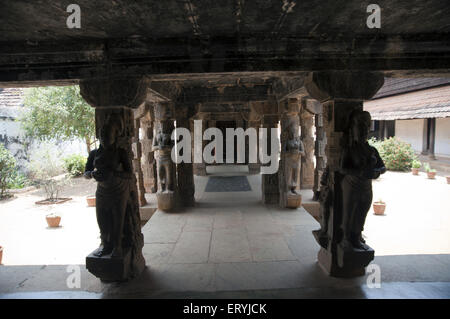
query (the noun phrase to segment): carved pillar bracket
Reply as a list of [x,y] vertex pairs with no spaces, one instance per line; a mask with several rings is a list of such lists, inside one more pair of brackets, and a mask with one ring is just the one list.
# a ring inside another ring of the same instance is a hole
[[171,157],[172,148],[174,144],[171,138],[172,131],[174,130],[174,123],[173,119],[174,115],[173,104],[166,102],[161,102],[154,105],[155,124],[154,125],[156,134],[154,138],[153,147],[157,164],[157,191],[156,195],[159,209],[165,211],[169,211],[176,208],[177,181],[176,172],[176,166]]
[[[353,277],[365,274],[365,267],[374,259],[374,250],[364,244],[361,233],[372,195],[371,186],[371,177],[362,178],[358,175],[346,175],[351,171],[344,169],[342,162],[348,156],[358,156],[358,152],[348,148],[350,141],[354,141],[354,130],[366,130],[354,123],[363,123],[367,126],[368,113],[362,112],[363,101],[374,96],[384,83],[383,74],[378,72],[352,71],[326,71],[310,73],[305,81],[305,86],[310,96],[322,103],[323,107],[322,117],[326,142],[325,151],[327,166],[321,179],[320,197],[321,229],[313,232],[314,236],[321,247],[318,256],[319,265],[324,269],[327,274],[338,277]],[[352,237],[352,243],[344,239],[348,237],[349,229],[357,235]],[[359,141],[361,147],[369,150],[366,141]],[[354,167],[360,170],[374,169],[370,167]],[[357,220],[359,224],[355,227],[355,223],[350,227],[350,223]]]
[[279,181],[280,197],[279,206],[285,208],[298,208],[301,204],[301,196],[299,192],[300,184],[300,179],[301,158],[304,153],[304,147],[299,135],[299,118],[300,104],[297,99],[289,99],[279,104],[279,112],[281,116],[280,125],[281,123],[281,132],[280,136],[281,148],[279,170]]
[[99,248],[86,257],[86,268],[92,273],[103,281],[123,281],[138,276],[145,267],[145,261],[142,254],[142,249],[144,245],[139,212],[139,196],[136,177],[133,168],[133,161],[132,140],[135,135],[134,116],[131,108],[135,108],[142,104],[146,98],[144,80],[140,78],[109,78],[105,79],[82,80],[80,84],[80,93],[95,109],[96,136],[100,141],[100,147],[96,152],[94,164],[95,168],[90,174],[98,183],[96,195],[96,207],[97,219],[100,230],[101,244]]

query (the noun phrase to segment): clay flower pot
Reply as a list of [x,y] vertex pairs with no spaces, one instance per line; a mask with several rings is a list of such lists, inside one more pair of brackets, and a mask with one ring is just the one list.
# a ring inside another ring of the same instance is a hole
[[419,168],[412,168],[412,174],[415,175],[419,175]]
[[61,217],[56,215],[51,214],[46,216],[46,220],[49,227],[59,227],[60,221],[61,221]]
[[3,249],[2,245],[1,247],[0,245],[0,264],[2,264]]
[[86,197],[87,205],[90,207],[95,207],[96,205],[96,197],[94,196],[88,196]]
[[427,173],[427,177],[430,179],[435,179],[436,172],[430,171],[428,172]]
[[447,185],[448,184],[450,184],[450,176],[446,176]]
[[377,215],[384,215],[385,210],[386,206],[386,203],[382,202],[374,202],[373,204],[374,214]]

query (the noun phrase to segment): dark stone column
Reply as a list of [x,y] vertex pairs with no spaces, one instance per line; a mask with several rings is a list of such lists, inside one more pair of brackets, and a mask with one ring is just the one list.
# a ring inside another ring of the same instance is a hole
[[301,160],[301,166],[300,189],[312,189],[314,185],[314,143],[313,130],[312,130],[314,123],[314,114],[308,111],[306,107],[306,101],[302,99],[302,106],[300,110],[301,140],[304,146],[305,154]]
[[155,120],[154,125],[156,133],[153,144],[153,150],[155,151],[155,155],[157,167],[157,191],[156,195],[158,204],[158,209],[165,211],[169,211],[176,208],[177,185],[176,166],[171,157],[171,152],[174,145],[171,135],[175,127],[173,118],[174,114],[173,105],[168,102],[160,102],[154,104],[154,110]]
[[[180,202],[181,205],[185,207],[191,207],[195,205],[195,197],[194,199],[195,191],[193,167],[193,163],[187,163],[183,162],[176,165],[177,173],[178,190]],[[177,128],[185,128],[190,130],[190,121],[186,113],[182,118],[177,118],[176,122],[177,124]],[[191,130],[191,138],[194,134]],[[193,160],[193,154],[191,158]]]
[[253,150],[257,152],[257,163],[249,163],[248,165],[250,174],[259,174],[260,172],[260,167],[261,165],[259,155],[259,129],[261,126],[261,121],[259,120],[251,120],[253,121],[248,121],[248,127],[254,128],[256,131],[256,145],[249,145],[249,148],[253,148]]
[[147,204],[145,197],[145,192],[143,172],[141,166],[142,148],[141,144],[139,140],[140,120],[135,118],[134,123],[134,134],[132,140],[133,162],[133,169],[135,173],[137,181],[138,198],[139,204],[141,207]]
[[[327,166],[322,181],[323,187],[320,192],[321,216],[321,229],[312,233],[321,247],[318,256],[318,263],[327,274],[338,277],[353,277],[365,274],[365,268],[374,257],[374,250],[361,242],[362,238],[358,238],[349,245],[343,239],[348,229],[346,221],[353,220],[363,222],[353,227],[362,231],[365,217],[370,206],[372,192],[368,182],[373,176],[369,177],[357,175],[352,176],[342,164],[343,155],[348,153],[350,136],[357,126],[353,124],[353,114],[360,114],[363,107],[363,100],[370,99],[383,86],[384,78],[382,74],[373,72],[330,71],[310,73],[305,82],[305,86],[311,96],[323,103],[323,118],[327,142],[326,146]],[[353,178],[354,182],[364,184],[365,188],[356,188],[350,191],[348,180]],[[354,170],[358,172],[368,171],[372,174],[372,168],[354,166]]]
[[[279,189],[278,172],[273,174],[262,174],[262,200],[264,204],[279,204]],[[270,140],[271,142],[271,128],[277,128],[279,119],[277,114],[273,115],[264,115],[262,119],[262,127],[267,129],[267,141],[265,141],[267,146],[268,154],[270,154],[273,152],[277,152],[280,150],[272,150]]]
[[105,78],[80,81],[80,91],[82,96],[91,106],[95,107],[96,134],[100,141],[100,145],[95,157],[95,169],[90,174],[98,183],[96,195],[96,211],[101,237],[101,246],[86,258],[86,268],[92,273],[103,281],[123,281],[139,275],[145,267],[145,261],[142,254],[142,248],[144,244],[141,230],[139,210],[139,197],[136,178],[133,168],[132,140],[135,134],[133,109],[145,102],[147,83],[143,78],[127,78]]
[[315,148],[316,166],[314,172],[314,184],[313,189],[314,193],[314,197],[313,199],[317,201],[319,199],[320,189],[321,187],[320,182],[321,178],[326,166],[326,154],[325,156],[326,137],[324,127],[324,121],[322,111],[315,115],[315,123],[316,133]]
[[[202,145],[201,154],[199,154],[199,158],[201,158],[201,163],[197,163],[193,162],[193,171],[195,175],[200,176],[205,176],[207,175],[206,170],[206,163],[204,162],[203,155],[203,150],[205,146],[206,145],[204,140],[203,139],[203,134],[204,132],[207,128],[207,121],[203,118],[201,117],[196,119],[202,121],[202,132],[197,132],[202,135],[201,136]],[[194,144],[195,137],[193,133],[192,136],[192,146],[194,147],[195,143]],[[192,120],[191,125],[191,132],[194,132],[194,124]],[[193,155],[195,151],[195,149],[194,148],[193,150]]]
[[289,99],[279,105],[279,112],[281,115],[281,132],[280,136],[281,148],[279,169],[278,173],[279,181],[280,198],[279,205],[284,208],[298,208],[301,204],[301,194],[299,193],[300,179],[301,157],[305,155],[303,144],[299,136],[299,117],[300,105],[297,99]]
[[144,186],[147,193],[156,193],[157,189],[157,183],[156,162],[154,156],[153,146],[152,145],[154,136],[153,131],[153,124],[151,119],[149,115],[145,115],[140,121],[141,129],[142,127],[143,136],[141,140],[142,150],[142,167],[144,182]]

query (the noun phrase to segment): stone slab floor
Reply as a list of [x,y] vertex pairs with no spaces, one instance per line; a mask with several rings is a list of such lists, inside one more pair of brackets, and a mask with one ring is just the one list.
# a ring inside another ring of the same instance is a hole
[[[295,210],[283,210],[275,206],[265,206],[261,204],[261,177],[255,174],[247,177],[253,191],[241,192],[204,192],[208,177],[195,177],[197,206],[178,213],[165,213],[158,210],[143,228],[145,243],[143,251],[147,262],[147,268],[142,276],[126,283],[104,284],[88,273],[83,264],[79,267],[81,278],[79,288],[69,288],[67,284],[69,273],[66,265],[30,266],[0,266],[0,296],[4,298],[138,298],[142,297],[161,298],[392,298],[450,298],[450,251],[446,249],[450,236],[447,229],[444,248],[429,252],[420,249],[399,255],[398,250],[381,247],[381,254],[370,238],[383,235],[396,248],[395,230],[383,224],[390,218],[400,218],[392,206],[382,217],[369,214],[366,235],[369,245],[375,246],[377,255],[373,263],[379,266],[381,273],[381,288],[368,288],[367,276],[351,279],[339,279],[326,276],[315,262],[319,247],[314,241],[311,231],[319,227],[317,222],[302,208]],[[404,236],[406,230],[399,230],[398,237]],[[395,193],[382,195],[388,200]],[[379,190],[374,186],[375,197]],[[401,212],[404,219],[407,212]],[[435,228],[440,224],[433,223]]]

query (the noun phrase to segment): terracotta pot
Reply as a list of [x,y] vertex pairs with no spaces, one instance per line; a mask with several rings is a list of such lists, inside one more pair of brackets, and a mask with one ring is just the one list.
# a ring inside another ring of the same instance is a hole
[[90,207],[95,207],[96,205],[96,197],[94,196],[88,196],[86,197],[87,205]]
[[419,168],[412,168],[412,174],[415,175],[419,175]]
[[435,179],[436,172],[427,172],[427,175],[429,179]]
[[446,176],[447,185],[448,184],[450,184],[450,176]]
[[49,227],[59,227],[60,222],[61,218],[60,216],[46,216],[46,220]]
[[3,249],[2,245],[1,247],[0,245],[0,264],[2,264]]
[[375,215],[383,215],[385,211],[386,205],[385,203],[375,202],[373,203],[373,207]]

